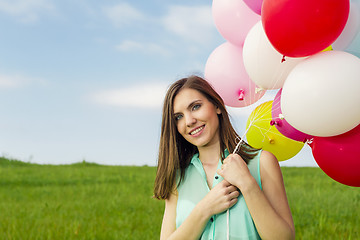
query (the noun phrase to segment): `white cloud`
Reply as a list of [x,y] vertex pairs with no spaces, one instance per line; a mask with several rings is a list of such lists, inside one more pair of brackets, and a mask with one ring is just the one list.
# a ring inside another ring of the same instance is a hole
[[45,83],[43,80],[39,79],[32,78],[26,77],[19,75],[8,75],[0,74],[0,89],[5,88],[17,88],[22,87],[31,83],[37,82],[38,83]]
[[47,0],[0,0],[0,12],[2,12],[15,17],[20,21],[26,23],[32,23],[38,21],[39,17],[39,15],[43,13],[47,13],[50,11],[54,10],[54,6]]
[[169,56],[170,52],[164,47],[158,44],[152,43],[145,43],[128,40],[123,41],[123,42],[116,46],[116,49],[123,52],[140,52],[148,54],[153,54],[165,56]]
[[18,77],[10,77],[8,76],[0,75],[0,88],[15,88],[19,86],[20,85],[21,85]]
[[122,27],[129,24],[134,23],[132,22],[137,21],[145,19],[145,17],[142,12],[141,12],[132,6],[127,3],[121,3],[114,6],[109,7],[105,7],[104,6],[103,11],[105,14],[111,21],[116,27]]
[[213,20],[210,5],[206,5],[204,6],[197,6],[193,7],[187,6],[170,6],[167,16],[166,14],[162,19],[162,23],[165,28],[169,31],[187,40],[194,41],[201,43],[206,42],[213,37],[216,30]]
[[149,108],[161,108],[163,101],[168,85],[164,83],[154,83],[150,84],[135,85],[126,88],[106,90],[96,93],[92,96],[92,100],[99,104],[121,107]]
[[[106,15],[116,27],[123,27],[136,22],[144,23],[148,24],[151,21],[151,28],[160,29],[165,36],[161,38],[168,41],[167,45],[172,47],[167,48],[157,43],[140,42],[129,40],[125,40],[116,46],[116,49],[123,52],[137,51],[147,54],[156,54],[164,56],[170,56],[174,49],[174,46],[178,46],[179,39],[187,41],[192,44],[188,48],[189,53],[195,55],[199,53],[199,44],[204,45],[211,43],[219,36],[212,18],[211,10],[211,6],[207,5],[201,6],[186,6],[174,5],[169,7],[166,13],[162,16],[147,16],[142,12],[127,3],[122,3],[115,6],[103,8],[103,11]],[[176,42],[169,40],[176,36]],[[168,36],[170,32],[172,36]]]

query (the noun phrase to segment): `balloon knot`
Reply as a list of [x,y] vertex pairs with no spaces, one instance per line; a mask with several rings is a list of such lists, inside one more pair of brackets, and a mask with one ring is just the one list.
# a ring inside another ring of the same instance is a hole
[[284,115],[280,113],[279,116],[280,119],[283,120],[284,120]]
[[258,87],[256,88],[255,89],[255,94],[259,93],[260,92],[264,91],[264,88]]
[[281,61],[281,63],[285,62],[286,61],[285,56],[284,54],[283,57]]
[[243,101],[244,99],[244,90],[241,89],[239,92],[239,95],[238,100]]
[[307,143],[310,147],[311,149],[313,146],[313,138],[309,138],[311,139],[305,139],[304,142]]
[[281,127],[282,125],[281,121],[277,119],[273,120],[271,120],[270,123],[271,126],[277,125],[277,126]]

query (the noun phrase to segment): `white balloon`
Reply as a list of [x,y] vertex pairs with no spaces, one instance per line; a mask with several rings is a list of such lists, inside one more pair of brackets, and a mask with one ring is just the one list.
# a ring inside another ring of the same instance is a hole
[[350,53],[339,51],[328,51],[313,55],[298,64],[291,72],[285,82],[282,90],[281,109],[286,120],[295,128],[302,132],[315,136],[320,136],[325,137],[338,135],[348,131],[360,124],[360,59]]
[[246,36],[243,48],[243,59],[245,68],[251,80],[259,86],[265,89],[278,89],[282,87],[289,73],[298,63],[305,58],[297,58],[285,57],[283,62],[283,55],[278,52],[271,44],[266,35],[260,20],[252,28]]

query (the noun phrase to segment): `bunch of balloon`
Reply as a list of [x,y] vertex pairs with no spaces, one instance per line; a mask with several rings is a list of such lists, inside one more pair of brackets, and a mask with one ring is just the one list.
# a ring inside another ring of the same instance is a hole
[[[291,69],[285,72],[285,77],[274,80],[271,76],[269,82],[260,83],[266,87],[281,87],[274,101],[272,112],[272,123],[285,135],[297,141],[307,141],[309,137],[313,139],[311,146],[314,158],[318,165],[328,176],[341,183],[352,186],[360,187],[360,154],[358,146],[360,142],[360,109],[358,105],[360,101],[360,80],[360,60],[356,55],[359,51],[360,43],[358,39],[360,24],[360,1],[334,0],[330,3],[325,0],[314,1],[310,0],[264,0],[261,9],[261,22],[266,38],[274,49],[283,56],[282,63],[297,57],[298,61]],[[253,78],[255,82],[267,81],[257,76]],[[321,51],[331,45],[334,51]],[[354,42],[358,41],[356,48],[349,48]],[[256,59],[258,66],[263,67],[262,62]],[[246,60],[244,55],[245,67],[250,60]],[[255,54],[253,50],[247,55]],[[249,72],[254,71],[249,67]]]
[[[360,123],[360,93],[360,83],[358,79],[360,75],[360,34],[360,0],[334,0],[330,3],[325,0],[314,1],[310,0],[213,0],[212,10],[215,24],[218,30],[227,41],[215,49],[208,58],[205,69],[205,77],[215,88],[223,98],[226,105],[233,107],[243,107],[254,103],[262,97],[266,90],[279,89],[272,104],[263,104],[257,107],[248,119],[247,138],[250,145],[266,148],[283,160],[297,153],[294,147],[291,153],[287,152],[289,148],[276,145],[277,139],[270,136],[280,136],[300,144],[313,141],[311,145],[314,157],[321,169],[336,181],[353,186],[359,186],[359,160],[352,156],[360,156],[342,144],[346,138],[347,146],[353,146],[348,142],[359,143],[358,131],[357,127]],[[350,172],[349,168],[356,169],[350,180],[345,175]],[[341,156],[334,153],[326,156],[327,152],[336,151],[344,157],[341,161],[337,159]],[[280,156],[279,152],[288,154]],[[332,150],[327,149],[331,146]]]

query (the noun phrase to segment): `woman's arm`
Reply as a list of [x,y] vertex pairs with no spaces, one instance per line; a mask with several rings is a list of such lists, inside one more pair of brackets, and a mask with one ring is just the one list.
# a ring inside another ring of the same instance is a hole
[[165,199],[165,207],[162,224],[161,229],[160,240],[167,239],[176,229],[176,210],[178,195],[176,194],[171,194],[169,199]]
[[220,213],[233,206],[237,202],[237,198],[239,195],[238,189],[226,181],[223,181],[218,184],[197,204],[189,215],[179,228],[176,229],[176,209],[178,197],[176,193],[171,195],[169,199],[165,200],[165,208],[160,237],[161,240],[169,239],[185,239],[189,240],[194,239],[199,239],[205,227],[211,216]]
[[277,160],[275,156],[269,152],[263,150],[260,159],[260,170],[263,192],[260,188],[256,181],[252,176],[249,171],[246,164],[239,155],[231,155],[226,159],[224,160],[223,169],[218,171],[222,177],[239,188],[243,195],[258,232],[262,239],[295,239],[295,230],[293,221],[287,199],[281,171]]

